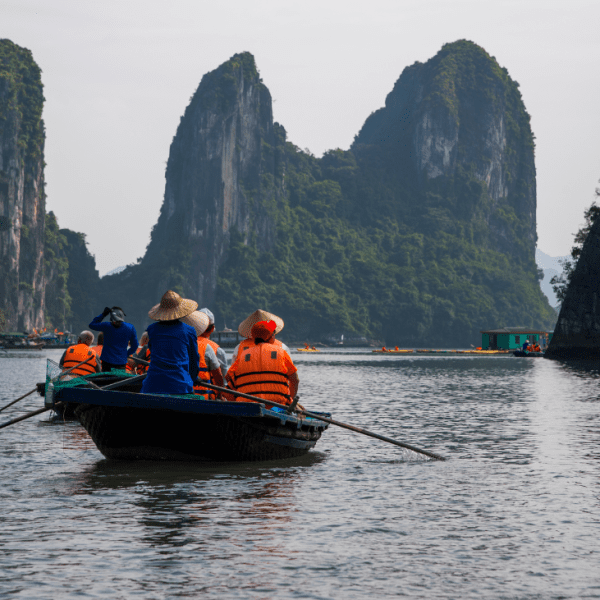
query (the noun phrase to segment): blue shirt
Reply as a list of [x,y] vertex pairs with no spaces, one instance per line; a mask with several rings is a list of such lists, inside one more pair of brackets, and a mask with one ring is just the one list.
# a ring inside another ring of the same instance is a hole
[[120,327],[115,327],[109,322],[102,322],[103,316],[101,313],[99,316],[95,317],[89,325],[90,329],[104,332],[104,342],[102,352],[100,358],[101,360],[114,365],[126,365],[128,356],[136,351],[138,347],[138,340],[134,326],[128,323],[123,322]]
[[147,372],[147,376],[142,385],[142,393],[175,394],[193,394],[193,383],[197,377],[199,369],[199,358],[196,332],[193,327],[179,321],[171,321],[163,322],[159,321],[150,325],[147,329],[151,354],[150,365]]

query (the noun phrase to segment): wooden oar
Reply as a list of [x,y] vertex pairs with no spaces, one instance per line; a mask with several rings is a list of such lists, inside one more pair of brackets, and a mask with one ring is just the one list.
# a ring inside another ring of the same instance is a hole
[[[91,356],[87,358],[87,359],[72,367],[66,371],[62,372],[56,377],[51,380],[51,382],[55,382],[62,377],[68,374],[75,369],[91,360],[95,356]],[[36,391],[37,391],[37,387],[20,397],[1,408],[0,407],[0,412],[4,411],[7,408],[15,404],[19,401],[23,399]]]
[[[314,413],[301,409],[295,409],[298,413],[365,435],[375,438],[432,458],[443,461],[446,460],[443,456],[413,446],[373,432]],[[277,403],[270,400],[267,400],[211,384],[202,381],[201,386],[227,393],[265,404],[276,406],[287,410],[288,406]]]
[[34,416],[50,410],[61,403],[60,402],[52,406],[45,407],[25,414],[2,424],[0,424],[0,429],[7,427],[13,424],[24,420]]
[[[395,445],[430,457],[442,461],[447,460],[443,457],[435,453],[417,448],[413,446],[364,429],[307,411],[304,409],[294,409],[299,413],[349,430],[381,440]],[[262,404],[267,404],[279,407],[287,410],[291,407],[271,401],[218,386],[201,381],[201,386],[258,402]],[[150,363],[133,355],[129,357],[142,364],[149,366]]]

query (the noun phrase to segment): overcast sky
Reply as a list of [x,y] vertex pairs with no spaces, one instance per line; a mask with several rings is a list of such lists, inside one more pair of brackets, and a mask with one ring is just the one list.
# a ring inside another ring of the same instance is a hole
[[592,203],[600,175],[600,0],[357,0],[306,0],[294,2],[283,0],[132,0],[0,0],[0,36],[30,49],[42,70],[45,98],[47,207],[55,212],[61,226],[85,233],[101,274],[142,257],[164,195],[164,173],[170,145],[180,118],[202,77],[239,51],[250,51],[274,100],[274,118],[287,128],[289,141],[318,155],[331,148],[347,149],[369,113],[381,107],[403,69],[416,61],[428,61],[445,43],[466,38],[484,47],[518,81],[536,138],[538,247],[552,257],[569,253],[573,233],[581,226],[583,210]]

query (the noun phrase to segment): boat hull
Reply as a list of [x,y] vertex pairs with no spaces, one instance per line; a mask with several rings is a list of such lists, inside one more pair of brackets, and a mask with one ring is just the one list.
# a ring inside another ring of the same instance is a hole
[[56,395],[55,399],[77,403],[76,415],[100,451],[106,458],[124,460],[189,460],[220,461],[264,461],[302,456],[315,446],[328,424],[314,419],[301,419],[296,416],[267,409],[261,404],[250,402],[226,402],[189,398],[79,388],[66,388]]

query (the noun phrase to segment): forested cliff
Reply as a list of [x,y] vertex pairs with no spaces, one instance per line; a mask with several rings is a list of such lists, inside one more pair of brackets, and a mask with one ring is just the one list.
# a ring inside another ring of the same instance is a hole
[[44,244],[45,215],[44,178],[44,125],[41,117],[44,99],[39,68],[33,59],[30,51],[3,39],[0,43],[0,308],[6,321],[5,329],[29,329],[42,326],[44,322],[45,299]]
[[551,327],[555,316],[539,288],[534,257],[536,238],[536,197],[533,135],[517,83],[482,48],[466,40],[446,45],[432,60],[406,67],[383,106],[367,119],[350,150],[331,150],[319,159],[288,142],[284,127],[272,121],[271,96],[258,74],[252,54],[240,54],[203,78],[183,117],[171,147],[166,176],[165,200],[144,259],[120,274],[101,280],[104,304],[111,299],[127,304],[138,326],[147,322],[146,312],[169,286],[215,310],[218,326],[233,326],[258,307],[271,310],[285,319],[288,339],[362,335],[401,345],[466,345],[478,341],[481,328],[515,325]]
[[30,51],[2,38],[0,44],[0,329],[7,331],[30,331],[46,327],[78,329],[89,322],[88,314],[83,319],[80,310],[90,311],[90,301],[99,282],[95,264],[85,245],[85,236],[64,229],[60,231],[56,216],[51,212],[46,214],[44,182],[44,154],[45,132],[42,116],[44,99],[40,68],[35,62]]

